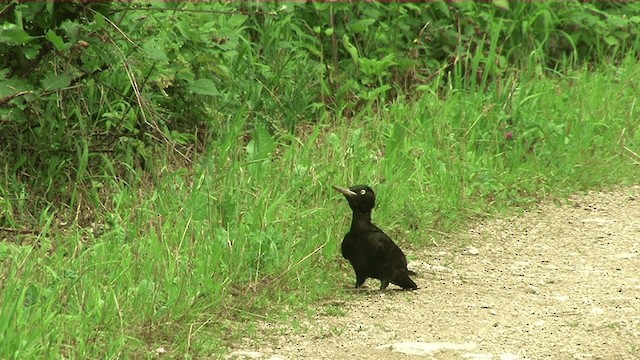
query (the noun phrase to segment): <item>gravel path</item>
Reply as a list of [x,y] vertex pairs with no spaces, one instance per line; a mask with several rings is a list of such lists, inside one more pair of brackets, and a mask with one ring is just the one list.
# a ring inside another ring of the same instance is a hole
[[[422,275],[416,279],[421,289],[411,292],[389,290],[377,292],[377,281],[368,280],[369,288],[350,300],[318,305],[318,316],[303,320],[295,329],[289,324],[259,323],[259,338],[245,339],[226,358],[299,359],[557,359],[640,359],[640,186],[610,192],[595,192],[569,198],[565,205],[543,204],[531,211],[516,217],[486,221],[455,237],[469,247],[432,247],[408,257],[422,261],[411,261],[409,267]],[[384,228],[384,220],[378,219],[378,223]]]

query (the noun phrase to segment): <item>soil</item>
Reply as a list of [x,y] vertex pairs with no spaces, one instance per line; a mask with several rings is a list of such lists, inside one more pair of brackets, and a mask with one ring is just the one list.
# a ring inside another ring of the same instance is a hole
[[[300,318],[297,325],[265,322],[258,325],[257,338],[245,338],[233,348],[227,358],[301,359],[529,359],[640,359],[640,185],[624,189],[571,196],[564,204],[543,203],[534,209],[510,218],[488,220],[472,226],[466,233],[455,235],[450,244],[407,253],[410,260],[409,268],[419,273],[416,281],[420,289],[416,291],[378,290],[379,281],[367,279],[368,290],[359,290],[353,297],[319,305],[316,316]],[[384,228],[384,221],[378,218],[376,222]]]

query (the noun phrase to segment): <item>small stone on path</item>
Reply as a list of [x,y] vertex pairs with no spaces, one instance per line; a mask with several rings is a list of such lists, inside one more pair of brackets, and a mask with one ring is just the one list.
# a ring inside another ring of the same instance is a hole
[[237,350],[230,353],[224,358],[229,359],[258,359],[262,358],[262,353],[255,351],[254,351]]
[[480,354],[470,353],[466,353],[461,356],[466,359],[479,360],[490,360],[494,359],[494,355],[492,354]]
[[477,255],[479,254],[479,250],[475,247],[470,246],[465,249],[464,253],[470,255]]
[[519,355],[513,354],[505,353],[498,355],[498,356],[500,360],[517,360],[521,358]]
[[528,285],[526,290],[525,291],[526,293],[531,294],[537,294],[539,293],[539,289],[536,287],[532,285]]
[[637,252],[631,252],[627,253],[622,253],[614,255],[613,257],[619,259],[630,259],[635,257],[639,255],[639,253]]
[[581,221],[584,223],[591,223],[599,225],[604,225],[612,223],[612,221],[607,219],[601,218],[586,218]]
[[422,356],[431,355],[439,351],[448,350],[456,351],[471,350],[475,348],[477,344],[471,343],[458,344],[456,343],[444,343],[408,342],[401,343],[379,346],[378,349],[382,349],[389,348],[393,351],[403,353],[409,355]]

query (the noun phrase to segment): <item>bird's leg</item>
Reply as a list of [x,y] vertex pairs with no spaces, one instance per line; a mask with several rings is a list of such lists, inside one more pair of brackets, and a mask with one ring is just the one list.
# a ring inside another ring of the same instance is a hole
[[387,280],[379,280],[381,281],[380,290],[383,291],[386,289],[389,284],[389,281]]
[[366,278],[365,276],[362,276],[358,274],[356,274],[357,279],[356,282],[355,288],[357,289],[361,287],[364,282],[365,282]]

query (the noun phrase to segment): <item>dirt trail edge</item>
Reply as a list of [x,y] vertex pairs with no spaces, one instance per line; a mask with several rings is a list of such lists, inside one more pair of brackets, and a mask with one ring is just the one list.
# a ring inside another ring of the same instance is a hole
[[466,248],[432,247],[411,255],[409,267],[421,275],[417,280],[419,291],[377,291],[378,281],[367,280],[368,289],[351,300],[319,305],[317,315],[296,325],[264,323],[259,324],[256,338],[246,338],[229,352],[228,358],[297,359],[527,359],[640,359],[640,186],[608,192],[596,192],[570,197],[566,205],[542,204],[535,209],[516,217],[492,220],[477,225],[458,237],[471,246]]

